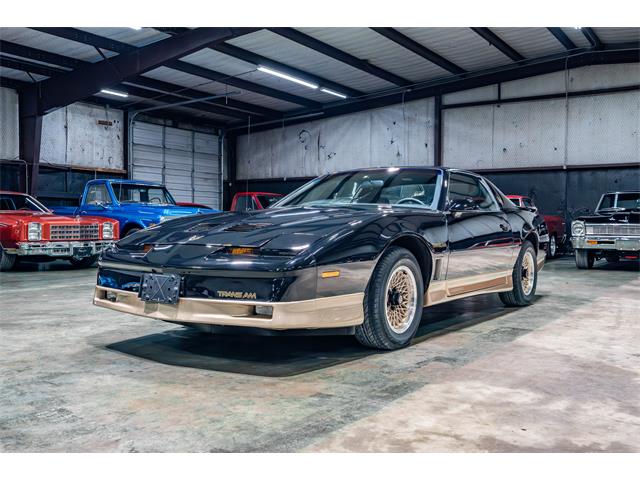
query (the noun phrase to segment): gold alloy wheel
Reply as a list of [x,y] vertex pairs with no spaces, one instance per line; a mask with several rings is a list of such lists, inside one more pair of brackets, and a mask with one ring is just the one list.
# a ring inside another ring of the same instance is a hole
[[535,261],[533,255],[530,250],[527,250],[524,255],[522,260],[521,271],[521,284],[524,295],[527,296],[531,294],[535,281],[535,277],[536,273],[535,268]]
[[393,332],[400,334],[404,333],[410,326],[415,314],[417,302],[417,284],[413,273],[407,266],[399,266],[393,270],[389,277],[386,287],[386,302],[385,315],[387,323]]

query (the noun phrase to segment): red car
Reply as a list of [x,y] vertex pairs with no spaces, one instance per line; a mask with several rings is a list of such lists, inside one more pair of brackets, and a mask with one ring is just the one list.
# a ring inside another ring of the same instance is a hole
[[18,258],[27,258],[37,261],[45,261],[57,259],[68,259],[74,266],[83,267],[91,266],[97,259],[101,251],[119,238],[119,225],[117,221],[98,217],[71,217],[56,215],[34,198],[23,193],[0,191],[0,271],[11,270]]
[[[566,237],[566,224],[563,218],[558,215],[543,215],[549,234],[549,241],[547,251],[546,253],[548,258],[552,258],[556,256],[559,247],[564,244]],[[507,195],[508,198],[519,207],[531,209],[538,212],[538,208],[530,197],[518,195]]]
[[283,195],[274,193],[262,192],[241,192],[234,195],[231,206],[231,211],[236,211],[259,210],[265,209],[283,197]]

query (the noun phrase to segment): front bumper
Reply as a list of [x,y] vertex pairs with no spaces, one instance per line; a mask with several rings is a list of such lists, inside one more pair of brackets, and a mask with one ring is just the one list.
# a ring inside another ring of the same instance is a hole
[[640,251],[640,238],[624,237],[617,238],[607,237],[600,237],[589,236],[585,237],[572,237],[571,242],[574,249],[602,250],[613,251]]
[[[278,302],[243,301],[196,298],[180,298],[178,303],[174,305],[147,303],[141,300],[135,292],[97,286],[94,295],[94,305],[126,313],[153,318],[170,322],[249,327],[278,330],[295,329],[313,329],[347,327],[361,324],[364,319],[363,303],[364,293],[347,294],[301,301]],[[273,315],[255,315],[254,306],[269,306],[273,308]]]
[[64,241],[42,242],[26,242],[17,244],[17,248],[11,249],[6,249],[6,253],[15,254],[21,256],[41,256],[64,257],[79,256],[86,257],[99,254],[106,248],[112,245],[114,241],[100,240],[102,241]]

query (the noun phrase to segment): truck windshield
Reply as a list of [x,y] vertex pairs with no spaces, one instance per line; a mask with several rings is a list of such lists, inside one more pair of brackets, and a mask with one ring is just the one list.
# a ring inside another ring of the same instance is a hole
[[121,203],[136,203],[155,204],[174,205],[175,201],[169,193],[164,187],[148,185],[125,184],[113,183],[112,187],[117,199]]
[[603,195],[601,200],[596,211],[617,210],[636,210],[640,209],[640,192],[631,192],[627,193],[615,193]]
[[321,177],[307,184],[278,202],[273,206],[280,207],[299,205],[312,206],[338,206],[354,204],[374,204],[435,209],[438,203],[441,180],[441,173],[435,170],[387,168],[389,169],[369,170],[354,172],[344,172]]
[[31,211],[48,213],[50,211],[34,198],[27,195],[2,193],[0,196],[0,211]]

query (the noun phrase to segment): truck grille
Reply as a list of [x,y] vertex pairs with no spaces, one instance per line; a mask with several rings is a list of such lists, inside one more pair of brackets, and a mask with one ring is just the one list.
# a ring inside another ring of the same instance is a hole
[[82,240],[99,239],[99,224],[83,225],[71,224],[73,225],[52,225],[50,228],[50,240]]
[[640,236],[640,225],[632,224],[633,225],[625,224],[596,224],[592,225],[586,224],[586,234],[589,235],[618,236]]

